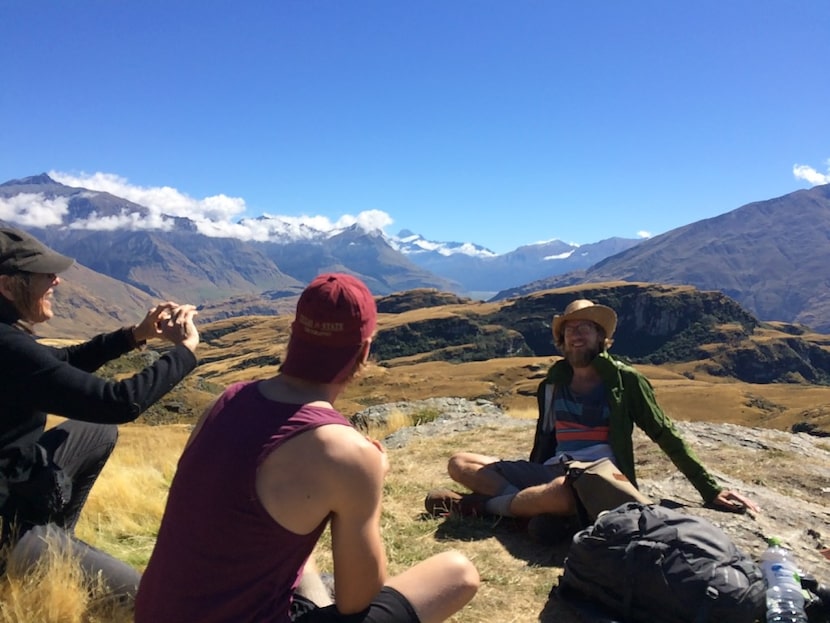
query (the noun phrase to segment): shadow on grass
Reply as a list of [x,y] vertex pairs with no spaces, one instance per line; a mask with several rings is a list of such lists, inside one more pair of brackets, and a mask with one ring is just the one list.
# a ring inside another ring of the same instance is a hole
[[[529,567],[562,568],[571,540],[567,538],[551,545],[540,544],[528,535],[525,521],[498,517],[467,518],[455,517],[446,517],[440,521],[435,531],[435,539],[439,541],[475,541],[493,539],[498,540],[512,557],[526,561]],[[606,619],[594,618],[559,597],[557,590],[558,581],[554,579],[547,601],[539,614],[538,623],[606,623]],[[436,521],[432,517],[425,513],[420,516],[421,521]]]
[[[471,518],[447,517],[442,520],[435,530],[435,539],[439,541],[476,541],[494,538],[500,542],[510,555],[517,559],[526,561],[529,566],[552,567],[562,567],[570,541],[568,540],[552,545],[541,544],[531,539],[526,530],[526,522],[512,518],[494,517]],[[421,520],[434,520],[425,513],[421,515]]]

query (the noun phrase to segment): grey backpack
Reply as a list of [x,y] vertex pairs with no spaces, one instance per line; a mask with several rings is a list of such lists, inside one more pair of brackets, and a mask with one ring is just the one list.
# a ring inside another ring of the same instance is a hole
[[559,584],[559,592],[562,599],[602,606],[613,617],[629,623],[751,623],[764,614],[766,585],[759,566],[739,550],[724,532],[706,520],[665,507],[629,502],[600,515],[593,525],[577,533],[568,552]]

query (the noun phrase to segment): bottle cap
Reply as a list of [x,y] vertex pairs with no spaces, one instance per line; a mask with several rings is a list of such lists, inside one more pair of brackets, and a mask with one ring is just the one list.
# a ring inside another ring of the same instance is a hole
[[768,537],[767,541],[768,545],[773,546],[780,546],[782,543],[781,538],[776,536],[771,536],[773,537]]

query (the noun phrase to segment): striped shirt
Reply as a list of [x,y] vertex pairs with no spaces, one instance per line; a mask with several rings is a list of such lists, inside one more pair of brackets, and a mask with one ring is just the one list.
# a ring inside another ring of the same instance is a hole
[[557,462],[564,459],[569,460],[593,461],[602,458],[614,458],[609,443],[609,426],[610,410],[605,397],[605,386],[601,383],[586,395],[575,394],[568,386],[558,386],[554,395],[553,406],[555,414],[555,431],[557,442],[557,454],[545,463]]

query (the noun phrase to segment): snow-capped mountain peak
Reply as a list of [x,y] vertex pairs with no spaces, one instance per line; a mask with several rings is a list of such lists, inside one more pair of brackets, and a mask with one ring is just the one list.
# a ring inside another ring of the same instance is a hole
[[399,232],[397,236],[387,236],[387,242],[394,248],[404,254],[408,255],[427,254],[431,253],[447,257],[458,254],[474,257],[496,257],[496,253],[485,247],[469,242],[441,242],[428,240],[419,234],[415,234],[409,230],[404,229]]

